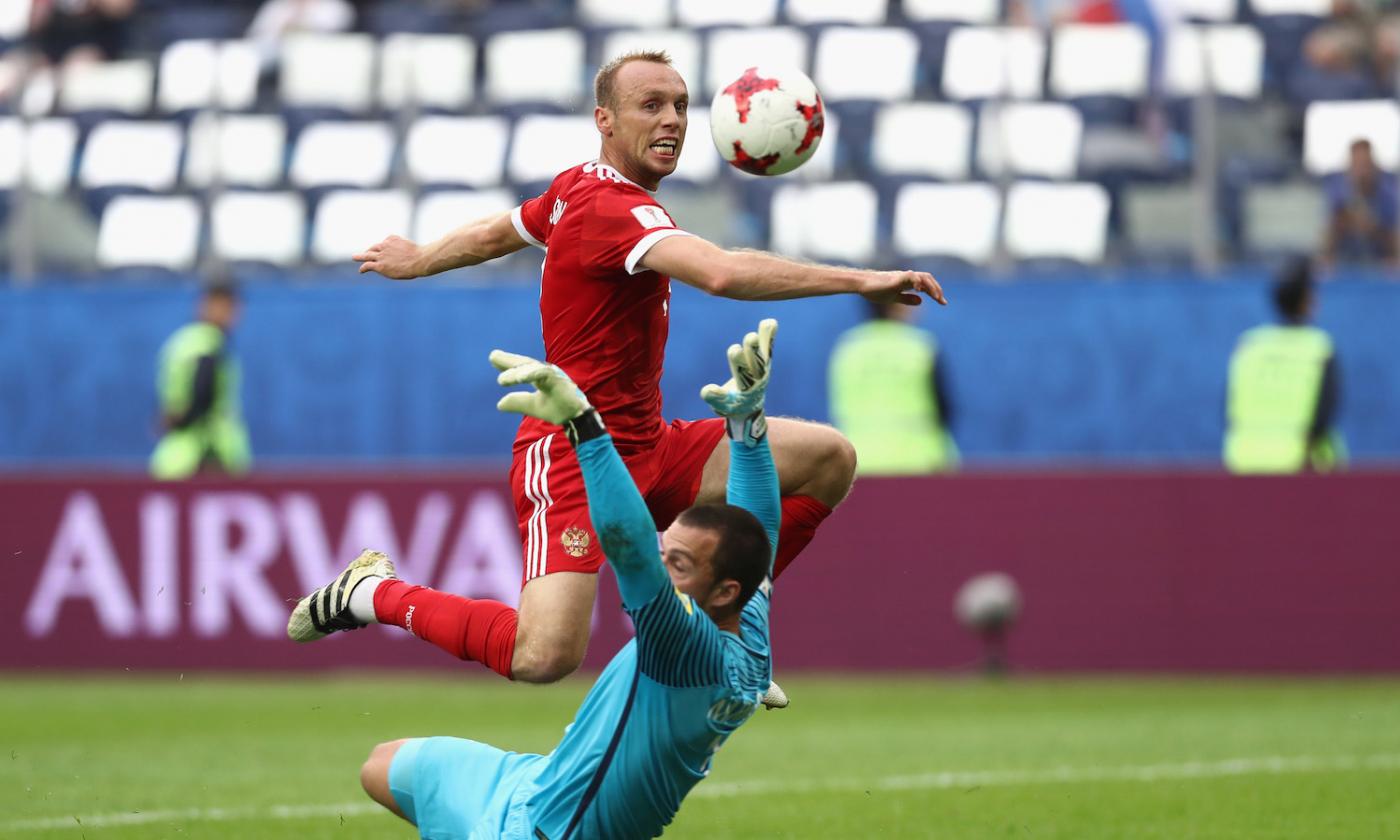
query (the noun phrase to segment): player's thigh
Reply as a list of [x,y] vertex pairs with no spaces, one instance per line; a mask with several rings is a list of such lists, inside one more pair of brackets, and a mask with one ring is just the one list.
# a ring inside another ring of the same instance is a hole
[[670,424],[655,451],[628,458],[628,466],[644,496],[658,530],[665,530],[682,511],[694,504],[702,485],[705,466],[712,457],[718,444],[726,439],[724,422],[720,417],[693,421],[675,420]]
[[530,579],[522,590],[519,608],[515,650],[512,663],[513,678],[529,682],[552,682],[565,676],[577,668],[586,652],[591,628],[591,619],[597,592],[598,574],[560,571]]
[[408,819],[392,794],[389,781],[389,774],[392,763],[400,748],[409,739],[401,739],[376,745],[361,768],[360,777],[362,787],[373,800],[399,816]]
[[[844,435],[830,425],[791,418],[774,417],[768,420],[770,445],[782,495],[806,494],[815,496],[832,507],[843,499],[851,484],[855,465],[854,449]],[[721,439],[706,462],[696,503],[724,502],[729,464],[729,442],[727,437]]]
[[537,772],[544,758],[538,755],[509,753],[489,745],[461,738],[434,737],[409,739],[399,743],[389,767],[388,786],[401,815],[418,826],[423,836],[466,840],[475,826],[495,820],[503,822],[514,790]]

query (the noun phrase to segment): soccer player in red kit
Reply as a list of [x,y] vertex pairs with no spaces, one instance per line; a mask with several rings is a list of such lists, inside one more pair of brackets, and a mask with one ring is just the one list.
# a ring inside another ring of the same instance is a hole
[[[652,195],[662,178],[674,171],[686,134],[689,92],[664,52],[628,53],[600,68],[595,83],[595,121],[603,140],[599,158],[560,173],[545,192],[512,211],[469,223],[435,242],[421,246],[394,235],[356,256],[361,272],[373,271],[394,279],[410,279],[481,263],[533,245],[545,250],[540,304],[546,360],[564,369],[599,412],[661,530],[688,506],[724,499],[728,462],[724,422],[720,419],[664,422],[660,389],[672,277],[720,297],[768,301],[853,292],[874,300],[919,304],[921,294],[946,304],[939,284],[926,272],[879,272],[805,264],[761,252],[726,250],[680,229]],[[554,427],[526,417],[518,428],[510,477],[524,545],[524,582],[518,612],[499,602],[451,595],[388,580],[375,591],[375,613],[462,658],[478,661],[509,678],[533,682],[556,681],[576,669],[585,654],[602,555],[590,524],[581,471],[567,439]],[[773,417],[768,433],[784,499],[774,576],[787,566],[852,486],[856,455],[848,441],[829,425]]]

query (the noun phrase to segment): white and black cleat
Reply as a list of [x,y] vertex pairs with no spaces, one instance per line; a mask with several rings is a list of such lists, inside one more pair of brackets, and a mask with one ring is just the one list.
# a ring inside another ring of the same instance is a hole
[[287,627],[287,635],[295,642],[309,642],[318,640],[334,632],[358,629],[366,624],[355,619],[349,607],[350,596],[356,585],[368,577],[396,578],[393,562],[384,553],[366,549],[334,580],[301,599],[291,613]]

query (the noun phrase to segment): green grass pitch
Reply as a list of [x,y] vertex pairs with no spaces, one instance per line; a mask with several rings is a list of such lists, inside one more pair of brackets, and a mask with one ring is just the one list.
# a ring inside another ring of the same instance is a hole
[[[1400,680],[1014,679],[1001,682],[922,678],[787,675],[790,710],[758,713],[717,755],[713,772],[687,799],[668,838],[1308,838],[1400,838]],[[375,742],[406,736],[451,733],[518,750],[545,751],[552,747],[591,681],[579,676],[553,688],[512,685],[488,678],[409,677],[375,674],[298,678],[207,678],[172,674],[137,678],[36,678],[11,674],[0,678],[0,838],[102,838],[405,838],[417,836],[407,825],[372,808],[357,786],[357,766]]]

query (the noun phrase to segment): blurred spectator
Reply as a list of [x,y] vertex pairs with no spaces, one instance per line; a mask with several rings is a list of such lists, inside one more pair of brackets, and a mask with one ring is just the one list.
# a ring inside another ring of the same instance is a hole
[[280,42],[287,35],[300,32],[319,33],[336,33],[350,30],[355,22],[355,8],[346,0],[266,0],[257,13],[249,27],[247,37],[257,43],[264,71],[276,65]]
[[1007,9],[1007,21],[1013,25],[1030,26],[1046,29],[1065,23],[1107,23],[1118,22],[1123,19],[1117,0],[1010,0]]
[[136,7],[136,0],[34,0],[31,21],[31,39],[41,54],[52,64],[59,65],[77,62],[119,59],[125,52],[129,19]]
[[1351,96],[1392,95],[1397,91],[1397,61],[1400,57],[1400,0],[1334,0],[1332,19],[1309,34],[1304,43],[1304,58],[1313,71],[1330,80],[1338,89],[1313,98],[1347,98]]
[[1374,160],[1369,140],[1360,139],[1353,142],[1350,149],[1350,162],[1346,172],[1329,176],[1324,182],[1329,208],[1329,226],[1322,256],[1326,264],[1336,260],[1360,262],[1397,262],[1397,185],[1395,176],[1381,171]]
[[197,474],[240,474],[247,471],[251,459],[248,438],[240,411],[240,368],[230,349],[230,334],[240,315],[240,302],[236,288],[224,280],[206,287],[200,298],[198,320],[176,331],[163,345],[158,360],[158,390],[164,434],[151,457],[150,469],[154,478],[167,480],[188,478]]
[[829,368],[830,413],[836,425],[849,437],[857,452],[858,474],[912,474],[954,470],[960,455],[951,434],[952,408],[946,385],[945,367],[934,335],[908,323],[918,309],[898,303],[872,304],[870,320],[843,333],[836,342]]
[[1316,306],[1316,290],[1309,262],[1300,259],[1289,266],[1272,291],[1281,324],[1254,327],[1242,335],[1230,360],[1224,457],[1225,466],[1234,473],[1293,473],[1311,470],[1330,471],[1345,462],[1345,446],[1334,426],[1340,396],[1336,357],[1330,335],[1322,329],[1310,325]]

